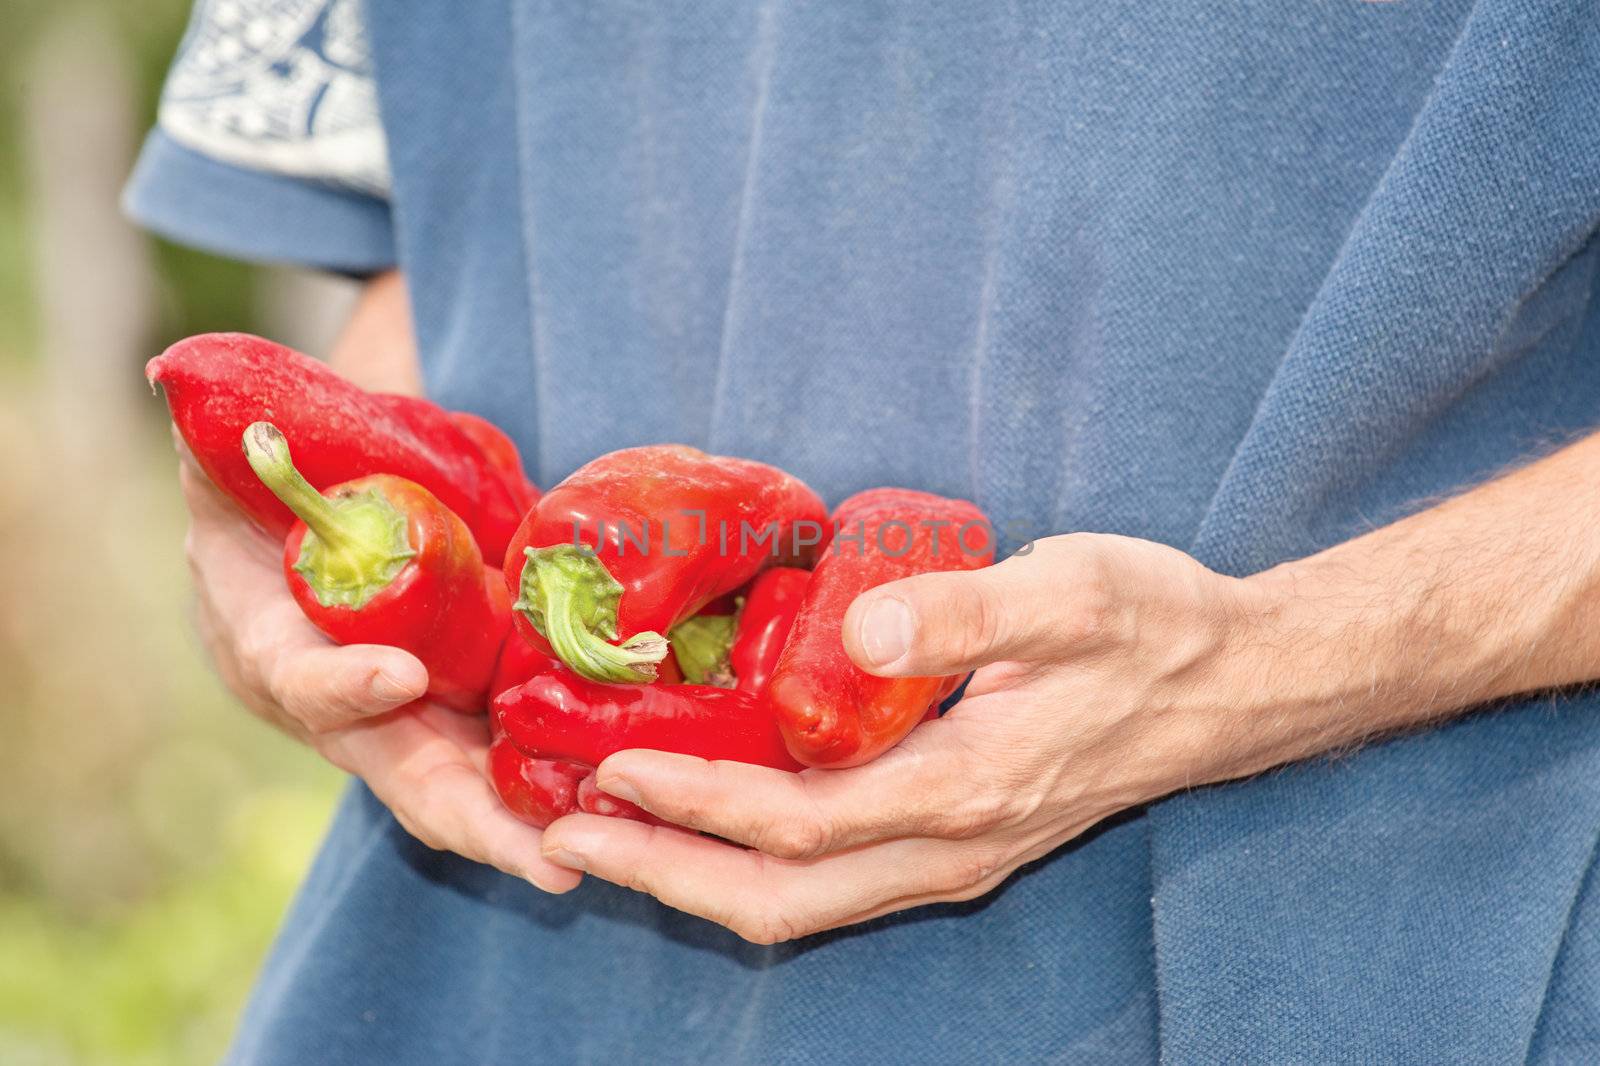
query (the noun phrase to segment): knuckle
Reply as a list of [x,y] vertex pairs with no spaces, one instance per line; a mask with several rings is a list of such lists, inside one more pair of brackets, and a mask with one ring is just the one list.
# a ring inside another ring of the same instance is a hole
[[428,849],[436,851],[444,850],[444,846],[426,822],[417,818],[413,813],[403,806],[393,806],[391,810],[396,820],[409,836]]
[[968,583],[968,607],[964,624],[955,629],[956,656],[962,661],[971,661],[989,649],[1000,647],[1006,632],[1006,613],[996,601],[996,597],[989,585]]
[[299,688],[291,674],[286,660],[282,659],[269,663],[259,656],[250,656],[244,661],[254,665],[261,680],[260,689],[272,704],[314,733],[320,732],[300,695]]
[[828,823],[816,817],[807,817],[788,821],[767,824],[761,827],[755,835],[758,850],[775,857],[789,859],[801,859],[813,857],[827,851],[831,845],[833,834]]
[[180,489],[186,501],[191,504],[198,491],[197,477],[198,475],[191,461],[184,457],[179,460],[177,470],[177,477]]
[[193,578],[198,581],[203,571],[203,537],[192,522],[186,529],[183,540],[183,551],[185,560]]
[[267,616],[258,613],[236,631],[233,641],[234,655],[244,665],[257,671],[265,681],[273,666],[279,640],[277,632]]
[[711,824],[709,820],[716,812],[714,805],[708,804],[697,795],[674,794],[662,797],[671,808],[672,820],[688,825],[701,826]]
[[977,848],[966,851],[951,864],[944,874],[941,890],[956,900],[970,899],[982,894],[990,888],[1001,869],[1002,858],[993,849]]
[[1074,550],[1064,555],[1059,576],[1060,605],[1057,623],[1058,636],[1071,643],[1080,644],[1100,640],[1108,635],[1116,618],[1117,600],[1113,592],[1114,586],[1106,561],[1098,550]]
[[769,946],[795,939],[803,934],[803,927],[779,908],[765,906],[735,917],[729,927],[744,940],[758,945]]

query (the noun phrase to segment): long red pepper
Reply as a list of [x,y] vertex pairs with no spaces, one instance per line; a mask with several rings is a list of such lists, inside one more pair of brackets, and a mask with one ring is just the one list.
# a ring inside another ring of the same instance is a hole
[[285,436],[271,423],[256,422],[241,437],[249,469],[299,520],[290,528],[284,544],[283,565],[289,589],[308,619],[338,644],[379,643],[401,648],[417,656],[429,670],[429,696],[456,710],[471,713],[485,709],[492,674],[510,626],[509,600],[497,571],[486,567],[467,525],[421,485],[383,473],[334,485],[325,496],[312,487],[294,466]]
[[[523,820],[542,828],[574,810],[654,824],[667,824],[636,805],[599,791],[592,766],[568,760],[543,758],[522,752],[504,732],[501,716],[511,701],[493,707],[492,720],[496,739],[489,756],[490,780],[506,807]],[[779,566],[765,572],[752,582],[739,619],[739,634],[731,654],[743,668],[736,687],[749,692],[759,692],[776,664],[809,578],[809,571]],[[546,670],[559,669],[558,661],[538,651],[514,634],[506,641],[490,692],[496,696]],[[673,656],[661,662],[662,676],[657,685],[679,683]],[[708,605],[708,611],[719,606],[731,610],[737,606],[731,598]],[[637,746],[630,737],[620,736],[613,742],[624,747]]]
[[[295,516],[256,479],[239,451],[239,438],[250,422],[272,421],[294,440],[303,476],[319,490],[353,478],[382,473],[410,479],[432,492],[470,527],[486,561],[498,565],[525,509],[531,487],[520,472],[507,469],[516,448],[492,427],[465,429],[460,418],[427,401],[365,392],[317,361],[281,345],[243,333],[197,335],[176,344],[146,364],[147,380],[163,385],[174,422],[205,474],[273,536],[286,536]],[[487,441],[496,453],[489,456],[479,441]]]
[[558,667],[496,696],[491,712],[498,727],[523,753],[596,765],[610,755],[628,748],[649,748],[717,760],[731,760],[789,770],[801,768],[786,750],[771,709],[759,698],[736,690],[700,685],[613,685],[587,680]]
[[879,678],[859,669],[847,655],[842,642],[842,624],[847,607],[864,591],[898,579],[929,572],[978,569],[993,562],[993,534],[980,510],[971,503],[904,489],[874,489],[849,498],[835,511],[833,549],[818,562],[787,644],[770,681],[768,695],[791,754],[807,766],[850,766],[866,763],[895,744],[921,720],[932,705],[955,689],[960,677]]
[[548,649],[581,675],[599,681],[642,683],[656,677],[656,664],[668,654],[667,631],[714,599],[742,585],[766,565],[810,557],[827,534],[825,509],[815,493],[794,477],[763,463],[710,455],[686,446],[662,445],[616,451],[587,464],[545,495],[517,529],[506,559],[506,582],[517,598],[518,630],[537,647]]
[[764,692],[793,626],[812,576],[811,571],[787,567],[777,567],[764,572],[751,583],[738,619],[736,635],[728,656],[729,666],[739,690],[755,694]]
[[[577,762],[539,758],[519,751],[520,761],[503,752],[491,758],[491,767],[500,767],[498,775],[490,775],[508,808],[542,827],[555,817],[577,810],[659,824],[660,820],[633,804],[598,791],[592,768]],[[764,572],[749,584],[738,619],[739,633],[729,657],[739,663],[738,689],[758,694],[775,666],[811,574],[797,568],[777,567]],[[506,643],[491,691],[497,696],[543,671],[558,667],[557,662],[513,635]],[[505,734],[501,716],[515,701],[494,704],[492,719],[497,736],[508,746],[516,747]],[[612,742],[623,747],[644,746],[630,735],[617,735]],[[730,598],[707,606],[733,609],[739,606]],[[569,783],[575,775],[582,778],[574,795]],[[675,662],[670,655],[662,664],[664,674]],[[525,728],[518,734],[538,745]],[[535,811],[533,819],[521,812]]]

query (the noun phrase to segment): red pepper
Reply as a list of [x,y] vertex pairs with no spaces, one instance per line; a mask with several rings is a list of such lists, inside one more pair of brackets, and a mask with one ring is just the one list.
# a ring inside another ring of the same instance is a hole
[[403,478],[381,473],[332,486],[326,496],[314,489],[294,467],[284,435],[271,423],[257,422],[244,431],[243,446],[249,468],[298,518],[285,539],[283,564],[290,591],[308,619],[338,644],[381,643],[416,654],[429,671],[429,696],[456,710],[472,714],[485,709],[492,675],[510,626],[510,604],[497,570],[485,566],[467,525],[424,487]]
[[593,776],[593,768],[572,762],[531,757],[520,751],[505,735],[499,735],[491,745],[488,754],[488,773],[492,786],[508,810],[522,820],[539,828],[546,827],[558,818],[579,810],[578,790],[582,781]]
[[[446,411],[447,415],[463,433],[477,445],[490,465],[501,473],[509,488],[513,491],[515,508],[523,514],[537,503],[540,493],[536,485],[527,477],[519,451],[509,436],[496,425],[483,417],[464,411]],[[410,397],[402,397],[434,407],[431,402]]]
[[492,459],[477,442],[487,435],[464,430],[459,419],[426,400],[381,396],[356,387],[319,362],[283,346],[248,334],[208,334],[183,340],[146,364],[146,378],[164,387],[174,423],[207,476],[270,534],[283,537],[295,516],[256,479],[239,452],[239,439],[250,422],[273,421],[295,440],[303,475],[319,490],[358,477],[381,473],[409,479],[429,490],[467,523],[485,559],[498,565],[524,511],[529,485],[519,471],[508,471],[502,444]]
[[807,766],[850,766],[868,762],[896,743],[941,699],[959,685],[960,677],[879,678],[856,667],[841,643],[844,612],[860,593],[888,582],[928,572],[979,569],[993,561],[993,536],[982,513],[971,503],[903,489],[875,489],[852,496],[835,511],[833,550],[818,562],[791,635],[767,689],[790,753]]
[[569,760],[597,766],[612,753],[629,748],[647,748],[718,760],[733,760],[787,770],[801,769],[785,749],[770,707],[758,698],[736,690],[700,685],[613,685],[588,680],[557,667],[495,697],[492,713],[498,725],[520,750],[530,755]]
[[576,799],[578,807],[583,812],[612,817],[619,817],[654,825],[670,825],[635,804],[600,791],[597,785],[595,772],[591,771],[578,785]]
[[593,680],[637,683],[650,681],[669,648],[665,634],[714,599],[744,584],[767,564],[811,556],[827,532],[821,499],[799,480],[771,466],[747,460],[713,456],[685,446],[638,447],[611,453],[587,464],[545,495],[518,528],[506,560],[506,582],[517,598],[518,628],[537,648],[550,649],[572,669]]
[[729,654],[729,665],[739,690],[752,693],[764,692],[793,626],[812,575],[810,571],[779,566],[762,573],[751,584],[739,617],[736,636]]
[[514,633],[508,633],[491,680],[490,691],[491,698],[508,689],[520,684],[534,676],[558,665],[558,661],[516,637]]
[[666,685],[679,684],[683,683],[685,679],[675,655],[669,655],[657,664],[657,676],[654,683]]
[[[495,737],[488,754],[488,777],[505,807],[519,818],[540,828],[546,827],[557,818],[578,810],[578,784],[593,775],[592,767],[569,761],[537,758],[524,754],[505,736],[495,715],[490,722]],[[513,634],[508,634],[490,686],[491,696],[501,693],[558,664]]]

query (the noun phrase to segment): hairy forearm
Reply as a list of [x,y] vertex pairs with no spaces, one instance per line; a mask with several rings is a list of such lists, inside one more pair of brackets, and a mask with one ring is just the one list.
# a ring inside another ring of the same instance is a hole
[[1271,739],[1254,769],[1423,723],[1499,698],[1600,679],[1600,463],[1599,434],[1434,507],[1308,558],[1279,566],[1244,582],[1260,605],[1259,622],[1245,641],[1257,645],[1251,658],[1273,696],[1269,706],[1255,708]]
[[348,379],[369,390],[417,395],[422,392],[422,384],[405,282],[399,271],[389,271],[374,277],[365,283],[355,307],[328,356],[328,363]]

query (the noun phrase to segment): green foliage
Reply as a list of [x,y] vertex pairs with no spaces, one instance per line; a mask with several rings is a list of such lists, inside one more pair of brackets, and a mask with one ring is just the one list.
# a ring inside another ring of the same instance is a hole
[[214,1062],[228,1039],[236,1012],[290,892],[300,877],[327,809],[326,789],[285,788],[258,792],[236,814],[209,869],[88,921],[40,897],[0,895],[0,1058],[9,1063],[143,1064],[179,1066]]

